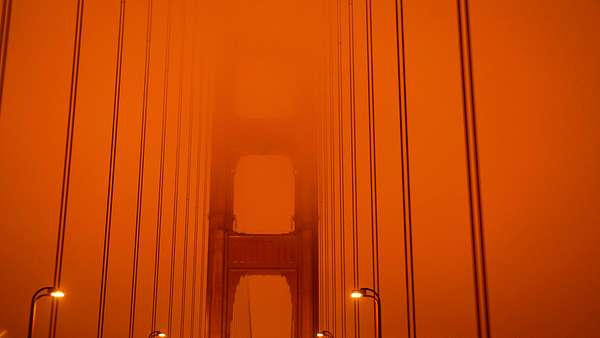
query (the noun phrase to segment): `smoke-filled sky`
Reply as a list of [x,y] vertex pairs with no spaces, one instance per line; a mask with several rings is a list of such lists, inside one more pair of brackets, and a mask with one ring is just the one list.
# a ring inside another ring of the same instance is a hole
[[[115,336],[147,337],[152,329],[167,331],[170,337],[205,337],[208,331],[206,304],[209,220],[213,179],[226,171],[231,179],[236,230],[249,233],[284,232],[294,228],[293,223],[280,224],[282,220],[303,215],[294,199],[312,182],[319,215],[315,240],[318,270],[314,329],[327,329],[342,337],[374,335],[373,305],[363,301],[355,308],[347,294],[355,287],[373,287],[382,295],[383,334],[387,337],[408,337],[407,309],[413,309],[418,337],[478,337],[470,208],[466,135],[457,2],[434,0],[398,0],[403,13],[396,13],[396,1],[276,0],[127,0],[120,20],[121,1],[89,0],[78,17],[78,0],[3,0],[12,5],[2,51],[4,67],[0,114],[0,338],[25,337],[31,296],[40,287],[57,285],[67,293],[57,309],[56,337]],[[571,2],[471,0],[469,4],[473,79],[477,145],[491,336],[548,338],[595,337],[600,329],[600,244],[600,167],[599,40],[600,4],[594,0],[576,0]],[[273,299],[250,304],[257,318],[288,318],[286,288],[273,276]],[[35,337],[48,336],[51,309],[49,297],[38,301]],[[215,166],[231,143],[245,154],[226,167]],[[261,279],[242,279],[238,292],[265,294]],[[413,274],[408,275],[406,242],[412,243]],[[414,279],[414,293],[407,292],[407,276]],[[409,210],[412,233],[404,228]],[[318,172],[317,182],[302,177]],[[296,155],[285,152],[293,143]]]

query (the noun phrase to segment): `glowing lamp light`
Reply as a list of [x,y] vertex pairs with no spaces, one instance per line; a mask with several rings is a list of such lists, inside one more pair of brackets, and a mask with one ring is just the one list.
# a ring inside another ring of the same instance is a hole
[[56,298],[61,298],[65,297],[65,293],[63,291],[59,290],[55,290],[50,293],[50,295],[51,297]]
[[363,298],[372,299],[376,303],[377,309],[377,337],[382,338],[381,329],[382,328],[381,321],[382,316],[381,313],[381,298],[378,292],[371,288],[361,288],[357,290],[353,290],[350,297],[357,300]]
[[364,295],[364,293],[360,290],[353,290],[351,294],[351,298],[362,298]]
[[52,286],[44,287],[37,290],[32,297],[31,302],[30,308],[29,315],[28,329],[27,338],[32,338],[33,336],[34,322],[36,309],[36,305],[39,300],[45,297],[51,297],[55,299],[59,299],[64,297],[65,293],[61,290]]
[[324,337],[324,334],[321,332],[319,332],[315,335],[318,337]]
[[167,334],[162,332],[157,335],[157,336],[162,338],[167,337]]

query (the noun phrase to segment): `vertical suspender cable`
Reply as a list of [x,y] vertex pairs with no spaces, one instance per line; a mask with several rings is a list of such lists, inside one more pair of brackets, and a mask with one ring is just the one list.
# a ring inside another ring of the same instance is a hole
[[327,328],[331,328],[331,319],[333,316],[335,302],[331,302],[331,296],[333,293],[334,289],[330,287],[333,277],[332,271],[336,271],[334,269],[333,261],[330,261],[330,254],[334,239],[333,238],[331,229],[333,228],[336,219],[335,214],[335,190],[334,183],[335,176],[333,160],[334,160],[333,143],[333,106],[334,100],[333,93],[333,57],[330,53],[330,75],[329,80],[330,84],[329,89],[329,105],[330,107],[327,116],[329,123],[327,142],[329,156],[327,160],[328,164],[328,179],[329,208],[330,210],[326,236],[327,240],[325,250],[327,266],[327,303],[328,309]]
[[404,5],[403,0],[395,0],[396,55],[397,61],[397,74],[400,130],[401,166],[402,204],[404,239],[404,253],[406,296],[407,322],[407,337],[412,338],[416,337],[415,290],[414,283],[413,246],[411,201],[410,182],[410,166],[409,157],[408,134],[406,74],[405,39],[404,16]]
[[[198,152],[196,162],[196,183],[195,202],[196,200],[195,209],[194,232],[194,245],[192,262],[193,268],[192,275],[191,316],[192,322],[191,320],[190,338],[194,338],[195,328],[195,320],[194,322],[195,314],[196,295],[197,277],[197,263],[199,222],[199,208],[200,200],[199,202],[200,194],[199,195],[200,187],[200,167],[201,159],[200,154],[201,140],[203,135],[199,132],[198,139]],[[201,122],[199,118],[199,127],[201,126]],[[197,305],[201,306],[200,301]],[[193,109],[189,110],[193,113]],[[194,88],[193,84],[191,88]]]
[[327,130],[328,126],[327,121],[327,115],[323,113],[322,150],[323,154],[322,171],[322,186],[321,186],[323,197],[323,216],[321,232],[321,252],[319,254],[322,266],[321,273],[321,289],[323,312],[323,325],[327,326],[327,321],[329,304],[327,302],[327,263],[326,256],[327,258],[327,227],[329,226],[329,222],[331,210],[329,206],[329,192],[327,188],[327,183],[329,179],[328,174],[328,154],[327,149],[328,145],[327,138]]
[[139,150],[138,173],[135,228],[132,276],[132,282],[130,300],[130,312],[128,334],[128,338],[134,338],[136,309],[138,274],[141,230],[142,212],[143,192],[145,160],[147,125],[148,101],[148,96],[150,72],[152,18],[153,0],[148,0],[146,27],[146,36],[145,59],[142,105],[140,144]]
[[[322,319],[321,326],[324,327],[327,325],[328,310],[327,297],[327,268],[326,264],[327,236],[327,228],[329,224],[329,217],[331,211],[329,207],[329,192],[327,188],[328,176],[328,126],[328,120],[327,116],[329,107],[328,97],[324,97],[324,101],[323,114],[321,114],[321,153],[322,157],[321,166],[321,181],[319,185],[322,196],[322,215],[320,222],[321,226],[319,230],[319,236],[320,250],[319,254],[320,266],[320,283],[319,292],[321,300],[321,306],[323,309],[320,314]],[[323,81],[325,94],[327,91],[327,76],[326,71],[322,73],[324,77]]]
[[[200,193],[199,195],[200,185],[200,161],[201,163],[200,151],[198,150],[196,161],[196,175],[195,198],[194,234],[193,239],[194,244],[192,262],[192,281],[191,304],[191,313],[190,315],[191,319],[190,338],[194,338],[195,328],[195,320],[194,322],[195,314],[196,297],[197,275],[197,264],[199,221],[198,223],[199,213],[199,201]],[[203,136],[199,130],[198,135],[198,149],[201,145],[201,138]],[[193,94],[191,100],[190,113],[194,114],[193,103]],[[194,75],[192,75],[192,93],[194,93]],[[201,126],[201,122],[199,118],[199,127]],[[195,55],[193,51],[191,55]],[[198,303],[199,307],[200,303]]]
[[182,297],[180,322],[181,330],[180,336],[183,337],[185,332],[185,314],[187,278],[187,264],[188,260],[187,256],[188,248],[189,216],[190,189],[191,175],[191,153],[192,143],[193,121],[193,114],[191,110],[190,112],[188,145],[188,165],[186,197],[184,231],[184,244],[183,253],[184,251],[183,264],[182,289]]
[[[209,168],[207,139],[208,131],[207,114],[205,114],[204,123],[200,117],[203,117],[201,109],[199,112],[199,126],[200,136],[198,137],[196,170],[197,174],[196,195],[195,228],[202,231],[199,237],[202,241],[200,248],[200,298],[198,304],[198,315],[199,333],[202,338],[205,333],[204,326],[204,319],[205,315],[202,311],[203,300],[205,294],[204,290],[205,282],[204,274],[206,253],[205,254],[207,231],[206,226],[207,226],[205,214],[208,204],[207,200],[208,186],[208,166]],[[200,209],[200,182],[202,182],[202,209]],[[204,143],[205,157],[202,157],[202,146]],[[204,175],[202,181],[200,174],[202,171]],[[202,215],[202,221],[199,222],[200,215]],[[193,331],[190,337],[194,338]],[[201,165],[204,159],[204,166]],[[193,313],[192,318],[194,317]]]
[[374,85],[374,62],[373,53],[372,0],[366,0],[366,27],[367,57],[367,82],[369,137],[369,165],[370,187],[370,200],[371,202],[370,209],[372,236],[371,235],[372,245],[373,275],[373,286],[379,293],[379,244],[378,216],[377,181],[376,150],[376,135]]
[[126,4],[125,0],[120,0],[117,47],[117,54],[113,100],[113,107],[110,154],[105,219],[103,251],[101,272],[100,293],[97,328],[97,338],[102,338],[104,333],[104,323],[106,303],[106,299],[108,280],[111,234],[115,180],[117,149],[118,151],[118,131],[121,89],[124,33],[125,15]]
[[[335,126],[335,77],[334,54],[334,49],[337,49],[337,40],[335,37],[335,31],[332,18],[334,14],[332,9],[331,13],[328,17],[331,23],[330,28],[330,47],[329,51],[330,59],[330,109],[329,113],[330,127],[330,180],[332,217],[329,229],[331,246],[330,253],[331,265],[329,269],[332,273],[330,280],[330,300],[327,301],[332,305],[331,318],[331,324],[328,325],[328,329],[335,329],[337,315],[336,298],[336,289],[337,271],[335,262],[336,244],[335,232],[336,218],[335,208],[336,208],[335,169],[336,156],[335,155],[335,134],[334,136]],[[327,7],[331,9],[331,4]]]
[[[318,238],[317,247],[318,267],[318,293],[319,301],[318,308],[319,310],[318,323],[319,328],[324,326],[324,309],[325,305],[324,292],[324,258],[323,254],[324,248],[324,230],[327,220],[326,196],[324,187],[325,183],[325,168],[327,159],[325,151],[325,144],[326,98],[323,98],[323,102],[322,112],[319,116],[319,125],[317,145],[320,156],[320,160],[317,167],[318,173],[318,180],[317,185],[319,197],[318,226]],[[326,93],[325,74],[326,70],[319,74],[323,77],[320,82],[323,86],[322,91]]]
[[[366,43],[367,75],[367,87],[369,142],[369,162],[370,196],[371,237],[371,241],[373,274],[372,278],[373,288],[379,293],[379,238],[378,215],[377,176],[376,155],[377,157],[376,136],[375,105],[374,70],[373,39],[373,25],[372,4],[372,0],[365,0]],[[374,313],[375,322],[377,322],[377,317],[382,314]],[[377,335],[381,336],[380,331]]]
[[[200,153],[198,149],[196,161],[196,173],[195,196],[195,207],[193,244],[192,265],[192,279],[190,324],[190,338],[194,338],[195,328],[195,315],[196,297],[197,275],[198,232],[199,191],[200,175]],[[192,25],[192,38],[191,65],[190,88],[190,104],[189,111],[191,115],[195,114],[195,109],[194,101],[196,85],[197,80],[195,71],[196,67],[196,45],[197,29],[196,25]],[[203,135],[198,127],[198,137],[197,148],[201,146],[201,139]],[[190,140],[189,147],[190,155],[193,147],[191,138]],[[189,191],[190,177],[188,174],[188,197],[189,199]],[[188,173],[191,168],[191,159],[190,157],[188,168]],[[201,127],[200,113],[198,119],[198,126]],[[197,6],[193,12],[196,17],[197,15]],[[199,21],[192,18],[192,22],[196,23]],[[193,123],[193,118],[190,116],[190,123]],[[192,134],[192,127],[190,127],[190,134]],[[182,333],[181,338],[184,338]]]
[[[198,160],[197,164],[198,170],[198,180],[200,180],[200,170],[202,162],[204,160],[203,169],[202,215],[202,221],[201,225],[202,233],[201,238],[202,238],[200,262],[200,274],[201,272],[200,285],[201,294],[199,305],[198,321],[200,326],[200,338],[207,338],[209,325],[207,325],[208,317],[208,311],[206,311],[206,294],[207,272],[206,267],[208,259],[208,250],[206,250],[209,236],[209,229],[210,225],[208,220],[207,213],[209,206],[209,188],[210,156],[211,152],[209,147],[212,134],[210,129],[212,120],[212,115],[209,109],[208,100],[205,96],[204,100],[200,100],[199,104],[207,109],[199,109],[199,113],[203,118],[199,120],[202,128],[199,127],[203,136],[198,138]],[[208,96],[210,86],[209,86],[211,78],[207,76],[211,73],[205,72],[205,92]],[[200,214],[197,206],[196,217],[198,218]],[[200,156],[204,147],[204,157]]]
[[[327,326],[331,329],[335,326],[335,319],[337,316],[337,312],[335,290],[337,275],[335,260],[336,244],[335,234],[336,216],[335,209],[336,205],[335,174],[335,164],[334,121],[335,123],[334,112],[335,109],[334,104],[334,97],[332,97],[332,108],[330,115],[331,124],[330,133],[330,151],[331,157],[330,161],[331,165],[330,170],[330,183],[332,202],[331,200],[332,215],[331,224],[329,228],[331,245],[330,252],[331,265],[328,267],[332,274],[330,280],[330,298],[329,302],[332,306],[331,314],[332,316],[332,325]],[[334,71],[332,66],[331,88],[332,96],[334,93]]]
[[[202,252],[200,270],[203,276],[208,276],[205,273],[206,268],[208,253],[206,249],[208,239],[209,227],[210,225],[206,216],[209,204],[209,177],[210,161],[209,152],[210,130],[211,114],[207,111],[205,112],[204,131],[205,138],[204,179],[203,194],[202,227],[203,231],[201,251]],[[208,313],[205,309],[206,305],[205,304],[206,298],[205,287],[208,277],[202,277],[200,285],[200,290],[203,290],[201,304],[203,307],[204,311],[199,311],[200,316],[199,321],[203,325],[201,338],[206,336],[208,333],[208,325],[206,325]],[[201,151],[200,145],[198,148],[199,155]],[[201,142],[200,137],[198,142]],[[199,161],[198,166],[201,165]]]
[[[326,146],[325,153],[327,154],[326,171],[325,175],[327,179],[324,187],[328,196],[327,203],[328,212],[327,225],[324,230],[325,248],[324,256],[325,266],[325,284],[327,292],[325,300],[326,312],[325,324],[327,329],[331,329],[330,325],[333,307],[330,298],[334,290],[330,288],[332,267],[329,260],[330,244],[333,239],[330,235],[330,230],[335,222],[335,211],[334,207],[335,203],[334,189],[332,187],[334,181],[333,170],[333,160],[334,156],[333,151],[333,111],[334,107],[333,74],[333,57],[331,52],[332,42],[332,26],[330,24],[328,34],[329,38],[328,53],[328,77],[327,81],[328,85],[327,91],[328,103],[326,125],[327,123],[326,134]],[[331,16],[330,11],[331,8],[327,2],[326,6],[327,10],[327,17],[329,20]]]
[[0,23],[0,119],[1,117],[1,111],[3,99],[4,84],[6,64],[8,45],[10,33],[10,28],[12,13],[12,0],[4,0],[2,8],[2,15]]
[[[323,252],[324,244],[324,232],[323,230],[327,222],[326,191],[324,188],[325,182],[325,174],[326,170],[325,167],[327,159],[325,149],[325,129],[326,131],[325,123],[326,119],[323,114],[320,115],[319,144],[319,153],[321,156],[321,160],[319,164],[318,171],[319,180],[318,184],[320,205],[319,219],[318,238],[318,262],[319,268],[318,281],[319,285],[318,289],[319,301],[319,308],[325,307],[324,292],[324,258]],[[319,311],[319,327],[324,325],[324,311]]]
[[[205,289],[206,282],[205,273],[206,261],[207,257],[206,246],[208,229],[206,213],[208,202],[207,193],[208,195],[208,169],[209,165],[208,150],[208,113],[200,108],[206,104],[206,100],[199,100],[199,117],[205,117],[199,120],[200,124],[199,129],[202,133],[198,140],[197,180],[200,181],[201,166],[203,158],[201,157],[202,153],[202,144],[204,144],[204,148],[206,152],[203,167],[204,170],[202,198],[202,207],[200,215],[200,201],[196,207],[196,223],[201,215],[202,219],[200,229],[202,230],[200,252],[200,292],[198,318],[199,328],[199,334],[200,338],[204,338],[207,333],[207,328],[206,321],[207,313],[205,309],[206,290]],[[200,189],[197,184],[197,196]],[[208,78],[204,81],[208,82]],[[205,142],[202,142],[204,138]],[[204,111],[204,116],[202,115]]]
[[[70,186],[71,170],[75,126],[76,105],[78,88],[80,57],[83,27],[84,0],[78,0],[77,5],[72,64],[70,87],[69,106],[68,111],[66,137],[61,192],[61,198],[59,216],[54,275],[54,286],[60,288],[62,277],[62,272],[64,252],[64,247],[68,210],[68,206]],[[54,301],[52,305],[50,324],[49,337],[54,338],[56,334],[56,325],[58,317],[58,302]]]
[[342,306],[341,310],[342,314],[342,325],[341,336],[346,337],[347,316],[346,311],[346,271],[345,267],[346,263],[345,258],[345,197],[344,162],[344,131],[343,111],[342,64],[342,56],[341,33],[342,29],[341,16],[341,0],[337,0],[337,44],[338,78],[338,158],[339,162],[338,167],[340,197],[339,201],[340,215],[339,223],[340,235],[340,250],[341,294]]
[[469,195],[469,202],[474,282],[478,336],[487,338],[491,336],[489,312],[485,244],[481,196],[481,183],[479,171],[479,164],[476,117],[471,38],[470,27],[469,0],[457,0],[457,6],[461,77],[465,142],[466,164]]
[[[179,187],[180,165],[181,139],[181,129],[183,102],[183,70],[185,50],[185,18],[186,13],[185,0],[182,0],[182,11],[183,15],[182,26],[182,34],[180,50],[179,80],[177,124],[176,137],[175,173],[174,181],[173,204],[173,224],[172,229],[170,283],[169,301],[168,332],[172,334],[173,332],[173,322],[174,292],[175,283],[177,236]],[[183,256],[186,256],[185,251]]]
[[155,259],[153,289],[153,300],[152,311],[151,332],[156,330],[158,303],[159,282],[160,264],[160,250],[162,226],[163,204],[164,182],[164,174],[166,146],[167,119],[168,107],[168,99],[170,60],[170,49],[172,18],[172,5],[173,1],[167,1],[167,23],[165,49],[165,67],[163,77],[164,88],[163,91],[163,101],[161,135],[161,141],[160,164],[158,194],[157,216]]
[[[348,4],[349,14],[349,43],[350,87],[350,105],[351,159],[351,174],[352,182],[351,186],[352,194],[352,246],[354,287],[358,287],[360,283],[359,272],[359,263],[358,256],[359,250],[357,217],[358,219],[357,200],[357,155],[356,144],[357,140],[356,133],[356,112],[355,89],[355,67],[354,58],[355,54],[354,41],[354,11],[353,0],[349,0]],[[359,311],[358,304],[354,302],[354,317],[355,337],[360,337],[360,330]]]
[[[322,179],[320,187],[323,195],[323,211],[320,232],[320,239],[321,249],[319,255],[320,263],[321,267],[320,276],[321,283],[320,287],[321,303],[323,310],[321,314],[322,320],[321,325],[326,325],[327,310],[326,297],[326,271],[325,260],[326,232],[326,228],[328,224],[329,215],[328,200],[328,192],[326,188],[327,176],[327,163],[328,155],[326,150],[327,148],[327,116],[326,113],[322,115],[321,148],[322,156],[323,159],[321,163],[321,173]],[[324,106],[324,112],[328,111]],[[324,79],[323,83],[327,82]]]
[[[191,183],[191,179],[193,135],[194,116],[191,103],[190,102],[189,115],[188,140],[187,169],[187,179],[185,210],[184,233],[184,246],[183,250],[184,254],[183,261],[182,292],[180,324],[181,328],[180,337],[185,337],[185,317],[187,282],[188,245],[189,219],[190,189]],[[183,87],[183,75],[184,57],[183,48],[182,48],[180,81],[181,81],[180,87]],[[182,40],[185,41],[186,21],[184,17],[183,24],[183,29]],[[193,93],[190,91],[190,98]],[[181,92],[179,96],[183,96]],[[183,41],[182,45],[186,43]]]

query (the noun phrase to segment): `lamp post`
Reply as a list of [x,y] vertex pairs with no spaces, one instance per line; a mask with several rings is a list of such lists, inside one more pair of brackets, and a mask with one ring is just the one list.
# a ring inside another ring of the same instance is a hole
[[377,316],[378,338],[382,338],[382,327],[381,304],[381,298],[379,294],[374,290],[370,288],[361,288],[357,290],[353,290],[351,294],[351,298],[357,300],[363,298],[369,298],[374,300],[377,306]]
[[320,331],[316,333],[316,336],[319,337],[328,337],[333,338],[334,336],[330,331],[324,330],[325,331]]
[[33,334],[34,323],[35,317],[36,304],[38,300],[44,297],[51,297],[57,299],[63,298],[65,295],[63,291],[54,287],[43,287],[36,291],[33,296],[31,301],[29,317],[28,329],[28,333],[27,337],[31,338]]
[[167,334],[161,331],[158,331],[158,330],[150,333],[148,337],[150,338],[154,337],[158,337],[163,338],[167,337]]

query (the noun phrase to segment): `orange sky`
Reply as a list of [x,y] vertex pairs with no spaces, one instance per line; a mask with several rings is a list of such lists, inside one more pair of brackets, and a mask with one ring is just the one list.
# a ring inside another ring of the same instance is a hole
[[[306,131],[306,160],[319,169],[319,328],[354,337],[354,307],[346,295],[355,287],[379,285],[383,300],[383,330],[385,337],[407,337],[399,116],[394,1],[373,0],[373,83],[377,209],[372,210],[371,196],[365,1],[354,2],[354,100],[352,102],[348,2],[331,0],[230,0],[224,1],[154,0],[149,66],[147,135],[141,229],[138,299],[134,337],[146,337],[150,328],[159,183],[163,108],[167,115],[157,325],[167,329],[173,224],[177,215],[172,337],[205,331],[204,315],[209,167],[218,143],[252,134],[242,126],[226,133],[211,123],[216,115],[263,121],[279,131],[263,147],[272,149],[299,130]],[[576,0],[569,2],[470,0],[475,95],[492,337],[593,337],[600,329],[600,244],[600,156],[600,102],[600,46],[600,3],[594,0]],[[13,0],[0,119],[0,300],[0,333],[7,329],[7,337],[25,337],[29,300],[35,290],[53,283],[76,9],[76,0]],[[456,1],[405,0],[407,106],[417,334],[421,337],[476,337],[475,310]],[[85,6],[62,286],[68,295],[61,302],[57,337],[94,336],[97,326],[113,105],[119,1],[87,0]],[[128,335],[145,62],[147,0],[126,1],[123,65],[105,337]],[[373,336],[372,305],[360,303],[360,337]],[[36,337],[47,335],[49,308],[46,298],[38,308]],[[269,192],[289,192],[289,187],[273,186],[246,198],[253,202]],[[352,181],[352,126],[356,137],[356,181]],[[196,283],[193,297],[192,253],[196,246],[198,254]],[[356,222],[352,222],[352,185],[357,193]],[[181,119],[179,158],[177,163],[177,118]],[[313,132],[319,136],[319,151],[312,149]],[[283,218],[289,213],[287,202],[276,213]],[[376,228],[370,223],[373,210],[379,219]],[[356,111],[356,125],[352,124],[350,102]],[[187,221],[188,252],[183,251]],[[170,39],[167,33],[168,19],[172,23]],[[182,294],[184,267],[186,292]]]

